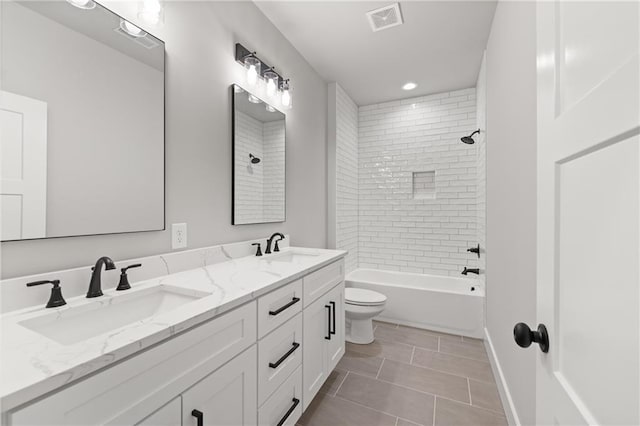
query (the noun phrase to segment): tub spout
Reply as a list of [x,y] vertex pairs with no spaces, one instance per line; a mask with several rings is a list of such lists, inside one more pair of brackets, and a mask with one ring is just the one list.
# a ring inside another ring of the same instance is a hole
[[468,273],[472,273],[478,275],[479,275],[480,271],[479,268],[469,268],[465,267],[461,274],[466,276]]

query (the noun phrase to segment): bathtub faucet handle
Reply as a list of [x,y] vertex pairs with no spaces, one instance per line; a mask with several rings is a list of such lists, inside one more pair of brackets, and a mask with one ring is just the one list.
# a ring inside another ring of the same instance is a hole
[[470,268],[464,267],[464,269],[461,273],[461,274],[466,276],[468,273],[472,273],[478,275],[479,275],[480,272],[479,268]]
[[476,247],[472,247],[468,249],[467,248],[467,252],[469,252],[477,254],[478,258],[480,257],[480,245],[479,243]]

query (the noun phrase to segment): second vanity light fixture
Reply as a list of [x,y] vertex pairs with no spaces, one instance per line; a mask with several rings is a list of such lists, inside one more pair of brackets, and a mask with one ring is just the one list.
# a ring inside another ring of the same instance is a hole
[[292,108],[292,100],[290,83],[290,79],[285,79],[276,71],[274,67],[268,65],[256,55],[256,51],[251,51],[239,43],[236,43],[235,56],[236,61],[245,67],[247,82],[251,87],[257,85],[260,80],[264,81],[266,88],[266,95],[272,97],[278,95],[282,106],[286,109]]

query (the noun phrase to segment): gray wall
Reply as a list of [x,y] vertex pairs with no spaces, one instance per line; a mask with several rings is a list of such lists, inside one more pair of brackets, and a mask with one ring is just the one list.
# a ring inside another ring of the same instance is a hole
[[[326,245],[326,213],[327,209],[326,150],[327,85],[283,36],[251,2],[185,2],[166,2],[165,24],[151,33],[166,41],[166,217],[168,231],[2,243],[2,278],[91,264],[101,255],[108,255],[116,259],[137,257],[170,251],[170,224],[180,222],[187,222],[189,248],[193,248],[260,237],[275,231],[291,234],[293,245],[322,247]],[[287,222],[280,224],[231,226],[231,83],[244,81],[243,68],[234,61],[234,44],[240,42],[253,49],[267,62],[275,65],[293,83],[294,108],[287,112]],[[105,5],[135,22],[138,2],[121,2],[110,0]]]
[[535,4],[531,2],[511,2],[501,1],[497,7],[486,52],[487,116],[487,310],[486,325],[511,395],[518,416],[522,424],[535,424],[535,347],[525,350],[518,347],[513,340],[512,330],[516,323],[522,321],[534,326],[536,317],[536,54]]

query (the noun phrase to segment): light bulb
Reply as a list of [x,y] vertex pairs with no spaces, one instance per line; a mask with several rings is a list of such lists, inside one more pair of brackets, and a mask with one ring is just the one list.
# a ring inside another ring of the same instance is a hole
[[257,104],[261,103],[261,100],[257,97],[251,94],[248,94],[248,98],[249,102]]
[[282,87],[281,101],[282,105],[286,108],[289,108],[291,105],[291,96],[289,84],[288,80],[287,80],[283,82]]
[[67,0],[68,3],[78,8],[87,10],[92,9],[96,7],[96,3],[92,0]]
[[140,28],[133,24],[121,18],[120,27],[124,32],[131,36],[136,37],[142,37],[146,36],[146,32],[145,32]]
[[252,85],[256,84],[257,82],[257,71],[255,65],[250,65],[248,70],[247,71],[247,81]]
[[249,56],[244,59],[244,64],[247,71],[247,80],[248,84],[252,86],[256,84],[258,80],[258,76],[260,75],[261,62],[257,58],[253,56]]
[[277,89],[277,85],[279,78],[278,74],[271,70],[264,73],[264,79],[265,77],[267,83],[266,87],[266,91],[268,96],[272,96],[276,93]]
[[160,0],[145,0],[140,3],[140,7],[138,17],[145,22],[152,25],[156,25],[160,23],[163,19],[163,8]]
[[265,107],[267,111],[271,112],[275,112],[276,111],[275,108],[268,104],[266,104],[266,107]]

